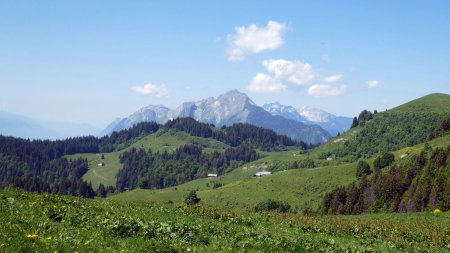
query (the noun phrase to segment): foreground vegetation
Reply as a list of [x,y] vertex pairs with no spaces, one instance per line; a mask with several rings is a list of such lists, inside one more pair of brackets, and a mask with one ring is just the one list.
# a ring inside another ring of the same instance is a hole
[[182,251],[203,252],[244,252],[251,251],[274,252],[400,252],[450,252],[450,213],[387,214],[354,216],[305,216],[297,214],[259,213],[248,212],[242,213],[227,212],[199,206],[150,205],[142,202],[128,203],[97,199],[92,200],[66,196],[28,193],[9,189],[0,191],[0,221],[2,225],[0,232],[0,252],[178,252]]

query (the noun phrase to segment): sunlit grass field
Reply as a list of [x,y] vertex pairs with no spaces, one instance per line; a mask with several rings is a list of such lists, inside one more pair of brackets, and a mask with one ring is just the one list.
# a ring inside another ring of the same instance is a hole
[[354,216],[304,216],[300,214],[289,214],[242,212],[230,212],[206,207],[202,205],[194,207],[175,204],[155,204],[140,202],[128,202],[99,199],[92,200],[66,196],[38,194],[9,190],[0,190],[0,252],[450,252],[450,213],[382,214],[374,214]]
[[[179,186],[158,190],[146,190],[138,189],[122,193],[111,197],[113,199],[118,199],[131,202],[140,201],[153,202],[161,204],[171,201],[177,204],[182,203],[184,197],[190,190],[198,190],[198,195],[204,200],[204,204],[213,207],[217,207],[226,210],[248,210],[253,208],[256,204],[269,198],[286,201],[292,205],[296,210],[301,211],[308,209],[317,209],[322,199],[322,196],[333,188],[338,185],[345,185],[355,180],[355,171],[356,165],[351,164],[308,169],[297,169],[277,172],[269,176],[257,178],[252,175],[256,172],[256,169],[245,171],[240,168],[217,179],[203,179],[195,180]],[[223,183],[222,187],[214,189],[212,187],[214,181],[219,181]]]

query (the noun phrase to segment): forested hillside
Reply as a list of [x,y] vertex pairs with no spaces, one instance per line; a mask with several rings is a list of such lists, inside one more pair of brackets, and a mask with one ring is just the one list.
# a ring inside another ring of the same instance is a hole
[[278,150],[282,149],[286,146],[292,146],[297,145],[304,149],[314,147],[303,142],[297,142],[284,135],[278,135],[272,130],[248,124],[238,123],[228,127],[224,126],[219,129],[215,128],[214,125],[201,123],[191,118],[178,118],[167,122],[164,126],[168,129],[175,129],[179,131],[184,131],[192,135],[207,138],[212,138],[225,143],[231,146],[235,147],[245,143],[253,148],[270,151],[271,150]]
[[[117,175],[117,185],[120,190],[139,187],[146,188],[161,188],[175,185],[201,177],[206,177],[206,173],[224,173],[227,168],[236,168],[237,164],[253,161],[260,157],[254,149],[269,150],[282,150],[289,146],[295,145],[305,148],[310,147],[304,143],[298,143],[285,136],[276,135],[273,131],[245,124],[238,124],[228,127],[217,129],[212,125],[197,122],[189,118],[171,120],[164,125],[151,122],[142,122],[129,129],[119,131],[100,138],[92,136],[78,137],[55,141],[43,140],[29,140],[11,137],[0,136],[0,187],[12,186],[35,192],[47,192],[88,197],[94,197],[95,193],[90,183],[82,180],[83,175],[88,171],[88,163],[86,159],[68,159],[63,156],[80,153],[91,154],[105,153],[124,149],[142,137],[158,131],[183,131],[191,135],[214,139],[232,146],[222,152],[216,151],[206,154],[200,145],[188,145],[181,147],[174,152],[152,152],[152,150],[133,149],[122,154],[120,161],[123,165],[123,169]],[[105,196],[105,188],[102,184],[99,189]]]
[[450,129],[449,123],[450,117],[450,107],[444,106],[450,103],[450,96],[442,94],[432,94],[416,100],[415,100],[393,109],[380,113],[376,111],[372,112],[364,110],[356,117],[353,120],[351,132],[355,135],[345,140],[343,145],[332,152],[338,157],[350,156],[355,160],[369,157],[386,152],[394,151],[406,147],[422,143],[429,139],[439,136]]
[[11,137],[0,136],[0,187],[11,186],[16,187],[35,192],[47,192],[56,194],[67,194],[91,198],[96,196],[91,184],[82,180],[82,176],[88,171],[88,162],[84,159],[78,159],[70,160],[63,157],[63,156],[82,152],[87,153],[96,153],[107,150],[113,150],[119,147],[128,145],[134,139],[147,133],[150,133],[159,129],[159,125],[152,123],[141,123],[132,128],[114,133],[110,136],[99,138],[91,136],[71,138],[64,140],[51,141],[47,140],[29,140]]
[[122,154],[119,161],[123,164],[123,168],[117,175],[117,187],[121,192],[125,189],[144,188],[163,188],[173,186],[199,178],[205,178],[208,173],[223,174],[228,168],[232,169],[242,164],[256,160],[260,157],[255,150],[244,144],[239,145],[241,146],[228,148],[223,153],[216,151],[209,154],[203,152],[202,148],[197,145],[185,145],[180,147],[173,153],[164,152],[162,153],[154,153],[150,150],[138,149],[132,149]]
[[338,187],[324,197],[323,212],[331,214],[359,214],[367,212],[419,212],[438,208],[442,210],[450,210],[450,163],[448,158],[450,154],[450,145],[446,149],[440,148],[432,149],[426,148],[419,155],[415,155],[409,158],[407,162],[398,163],[393,165],[384,172],[380,169],[385,165],[377,166],[378,163],[374,163],[374,175],[368,178],[365,174],[361,176],[360,180],[345,187]]

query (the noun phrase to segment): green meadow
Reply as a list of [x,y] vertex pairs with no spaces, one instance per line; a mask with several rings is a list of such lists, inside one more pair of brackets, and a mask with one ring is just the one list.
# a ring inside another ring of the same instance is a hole
[[0,221],[2,225],[0,232],[0,252],[450,252],[450,213],[376,214],[353,216],[307,216],[296,214],[261,213],[247,212],[230,212],[201,205],[192,207],[173,204],[156,205],[151,203],[117,201],[109,199],[85,199],[67,196],[28,193],[18,190],[5,189],[0,191]]

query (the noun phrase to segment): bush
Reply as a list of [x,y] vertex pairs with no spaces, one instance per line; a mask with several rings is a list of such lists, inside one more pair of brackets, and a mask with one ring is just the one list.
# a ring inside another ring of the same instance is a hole
[[395,158],[393,153],[387,152],[384,153],[384,154],[380,156],[375,159],[373,165],[374,165],[374,169],[381,169],[386,167],[390,165],[394,162]]
[[269,200],[258,203],[255,207],[255,211],[259,212],[266,211],[274,211],[284,213],[290,211],[291,207],[289,203],[282,201],[276,201],[271,199],[267,199]]
[[195,190],[193,190],[186,196],[185,201],[186,205],[191,206],[199,203],[201,199],[198,197]]
[[368,175],[372,174],[372,171],[369,164],[365,161],[364,160],[360,160],[357,165],[356,172],[356,177],[361,179],[362,175]]
[[223,186],[223,183],[219,181],[214,181],[213,184],[212,188],[215,189]]

